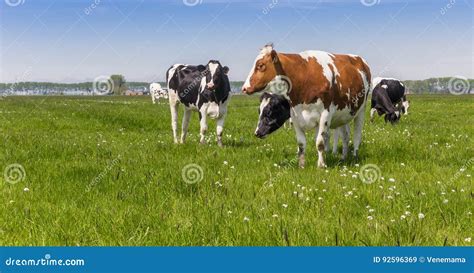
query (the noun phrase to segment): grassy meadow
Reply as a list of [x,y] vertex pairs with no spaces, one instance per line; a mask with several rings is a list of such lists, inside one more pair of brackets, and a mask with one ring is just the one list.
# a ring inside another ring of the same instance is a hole
[[[312,132],[309,136],[305,170],[296,166],[296,140],[292,129],[281,129],[266,139],[260,140],[253,136],[258,117],[258,97],[232,96],[224,134],[224,148],[217,147],[215,137],[215,121],[209,123],[209,145],[199,145],[198,113],[192,115],[187,144],[172,145],[169,107],[166,102],[154,106],[149,97],[7,97],[0,100],[0,246],[40,246],[49,245],[86,246],[122,245],[235,246],[239,245],[288,246],[383,246],[392,245],[415,246],[472,245],[473,230],[474,118],[474,96],[413,95],[408,115],[395,125],[385,124],[382,117],[370,124],[367,114],[359,161],[340,162],[337,155],[329,155],[326,170],[316,168],[317,155]],[[378,180],[370,184],[362,183],[359,176],[361,167],[374,163],[380,171]]]

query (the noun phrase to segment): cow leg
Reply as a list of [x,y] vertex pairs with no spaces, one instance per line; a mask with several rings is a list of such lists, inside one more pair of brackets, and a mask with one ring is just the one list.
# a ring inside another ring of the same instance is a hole
[[216,122],[216,129],[217,139],[217,143],[219,147],[223,147],[222,139],[223,131],[224,124],[227,113],[227,107],[229,100],[228,98],[225,102],[220,105],[219,110],[219,117]]
[[217,123],[216,129],[217,139],[217,143],[219,147],[223,147],[222,138],[223,132],[223,128],[225,120],[225,115],[216,120],[216,125]]
[[185,143],[186,138],[188,130],[190,118],[193,110],[185,108],[182,123],[181,141],[181,143]]
[[353,154],[356,159],[358,158],[358,154],[359,148],[361,141],[363,125],[364,125],[365,113],[365,107],[362,107],[357,115],[354,120],[354,137],[353,135],[354,141],[354,149]]
[[207,109],[206,107],[202,107],[200,110],[200,143],[202,144],[206,144],[205,135],[207,131],[208,128],[207,123]]
[[153,92],[151,96],[152,98],[152,103],[155,104],[156,104],[154,95]]
[[336,128],[334,131],[333,138],[333,147],[332,152],[333,154],[337,154],[338,148],[338,144],[339,138],[340,128]]
[[178,140],[178,132],[177,134],[178,126],[178,101],[176,95],[172,96],[173,95],[170,95],[169,100],[171,115],[171,122],[173,134],[174,144],[179,143]]
[[329,128],[330,127],[331,115],[328,110],[324,110],[321,114],[320,120],[319,123],[319,129],[316,141],[316,144],[318,152],[318,167],[320,168],[324,168],[328,166],[325,163],[324,157],[325,147],[325,140],[328,136]]
[[349,145],[350,133],[350,128],[349,124],[346,124],[338,129],[342,134],[342,156],[342,160],[346,160],[347,158]]
[[329,153],[330,149],[330,128],[329,130],[328,128],[327,133],[324,137],[325,151],[327,153]]
[[373,122],[374,121],[374,117],[376,110],[377,109],[373,108],[370,110],[370,121]]
[[305,162],[305,154],[306,142],[306,138],[305,133],[302,128],[299,127],[295,124],[294,128],[295,130],[298,146],[298,156],[299,166],[300,168],[304,168]]

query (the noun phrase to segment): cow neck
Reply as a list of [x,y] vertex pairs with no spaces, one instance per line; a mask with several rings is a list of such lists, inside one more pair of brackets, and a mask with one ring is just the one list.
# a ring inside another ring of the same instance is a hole
[[297,95],[298,91],[301,87],[301,83],[305,84],[302,79],[306,80],[305,73],[304,63],[301,62],[301,57],[296,54],[292,54],[278,53],[278,57],[279,63],[281,67],[281,75],[285,76],[290,79],[292,88],[287,94],[291,106],[294,106],[300,103],[300,100]]

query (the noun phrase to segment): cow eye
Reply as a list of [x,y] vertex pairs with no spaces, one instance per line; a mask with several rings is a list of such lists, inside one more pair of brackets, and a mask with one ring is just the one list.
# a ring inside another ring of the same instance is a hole
[[258,71],[263,72],[265,70],[266,66],[264,64],[260,64],[257,66],[257,70],[260,70]]

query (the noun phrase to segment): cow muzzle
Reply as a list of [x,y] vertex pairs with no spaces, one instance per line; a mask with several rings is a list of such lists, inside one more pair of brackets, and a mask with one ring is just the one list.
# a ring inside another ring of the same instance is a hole
[[207,89],[211,90],[212,92],[215,88],[215,84],[213,82],[209,82],[208,84],[207,82]]

